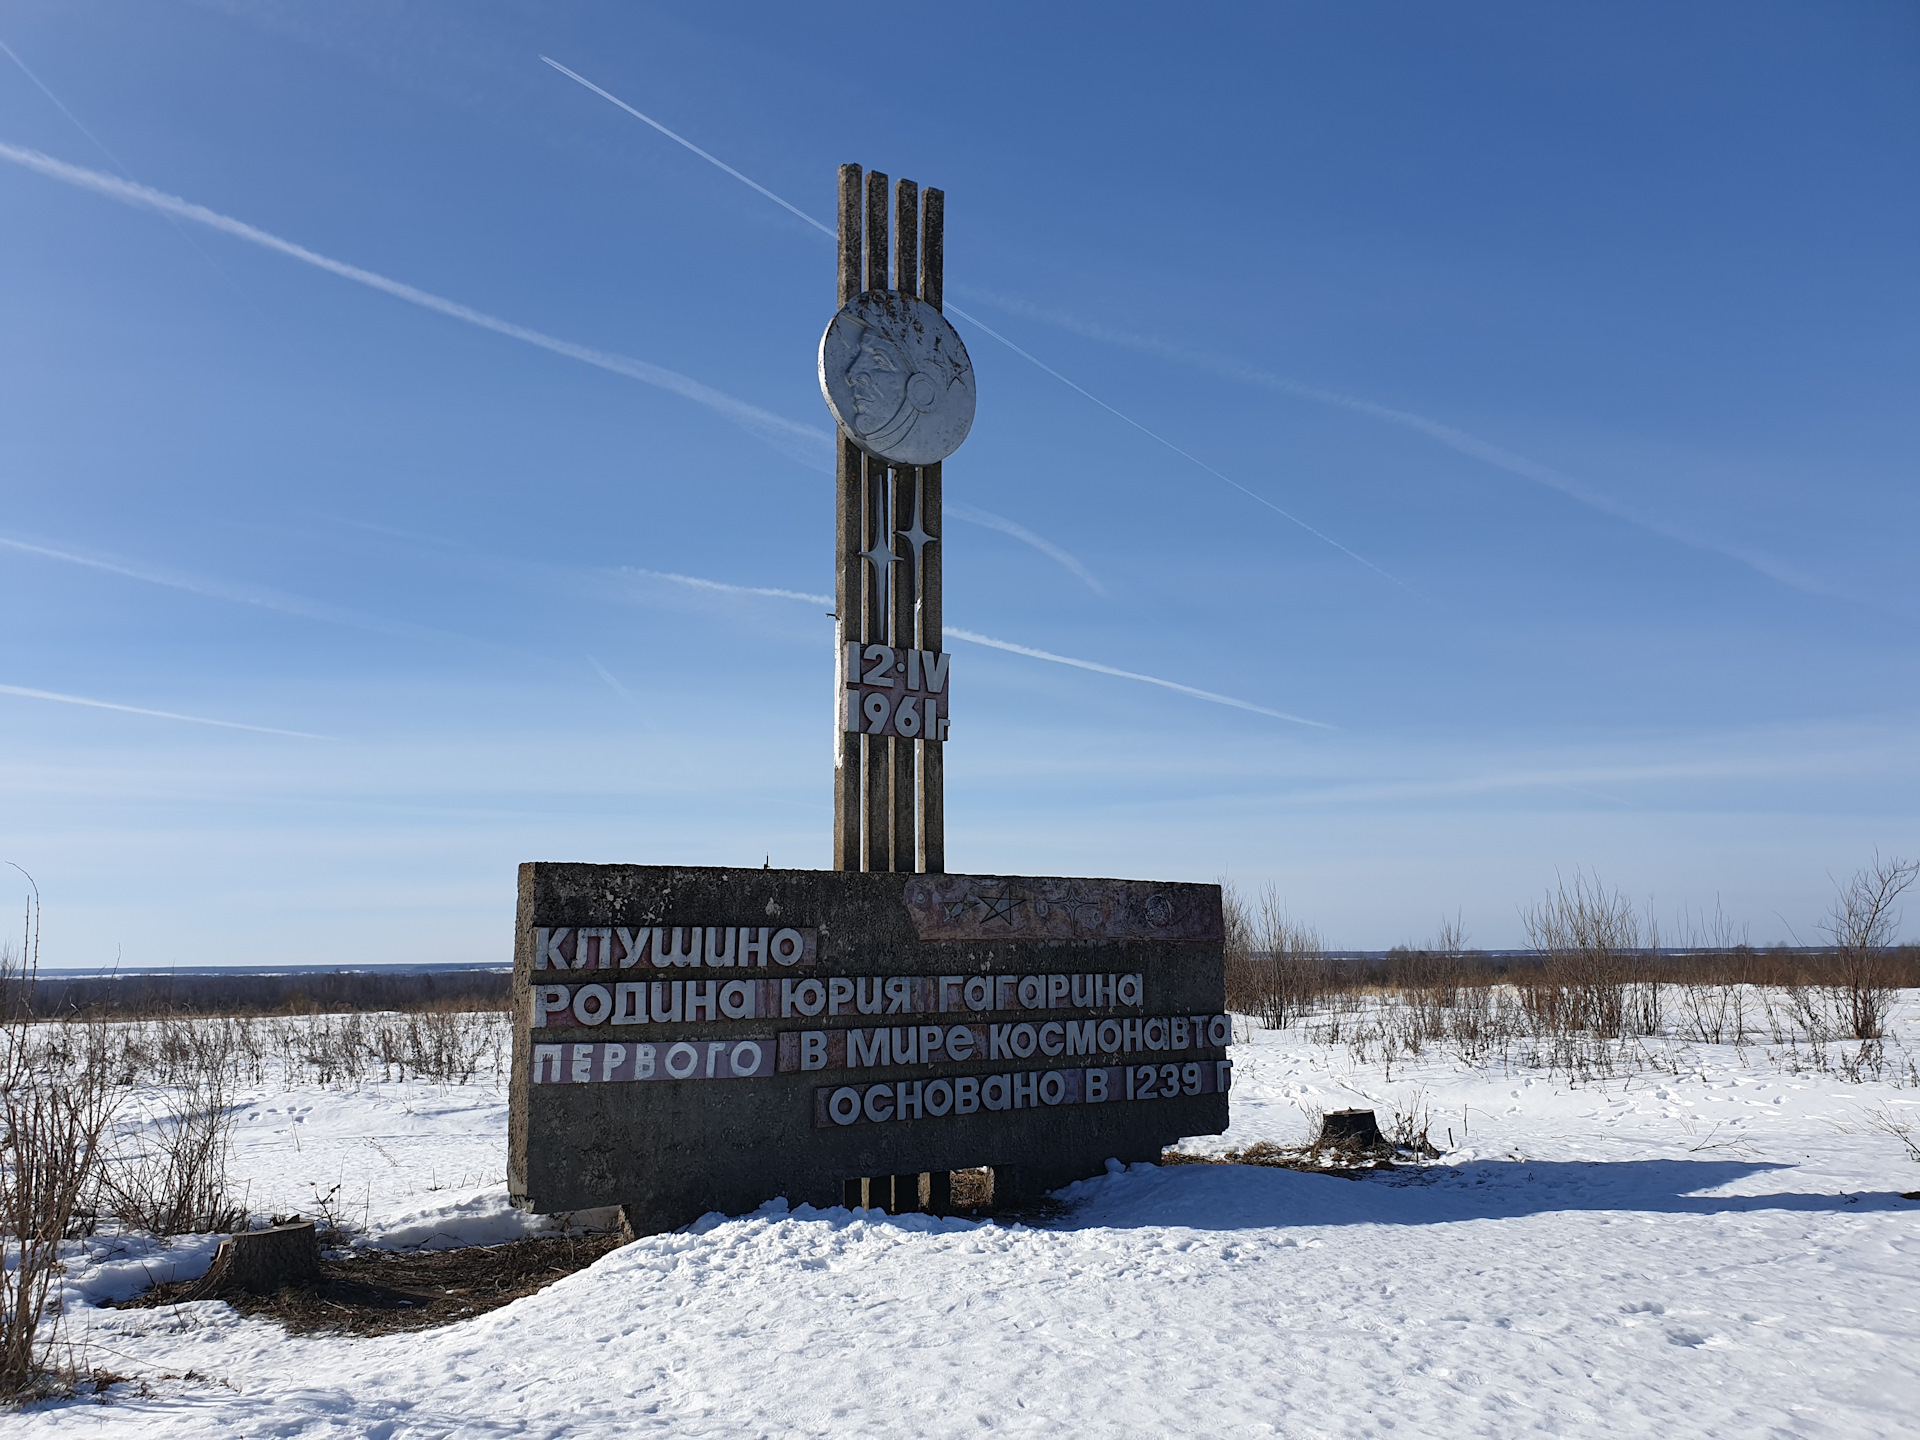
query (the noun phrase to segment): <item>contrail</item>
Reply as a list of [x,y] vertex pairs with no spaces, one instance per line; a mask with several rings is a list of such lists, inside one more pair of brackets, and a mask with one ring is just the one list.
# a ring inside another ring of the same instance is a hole
[[542,55],[541,59],[550,66],[668,137],[788,211],[803,221],[833,238],[837,238],[831,229],[687,139],[646,115],[552,58]]
[[1646,517],[1615,499],[1559,471],[1433,418],[1307,383],[1185,346],[1088,322],[1070,313],[970,287],[957,287],[976,300],[1017,315],[1045,323],[1092,340],[1154,356],[1278,394],[1356,413],[1417,432],[1459,453],[1556,491],[1582,505],[1673,542],[1728,557],[1778,582],[1807,593],[1831,597],[1837,592],[1764,552],[1694,535],[1664,522]]
[[[101,152],[116,169],[131,182],[135,178],[128,166],[71,111],[10,46],[0,39],[0,49],[82,135]],[[175,216],[167,216],[168,223],[195,252],[259,314],[259,306],[233,282],[232,278],[213,258],[180,224]]]
[[98,558],[0,535],[0,547],[192,594],[262,608],[298,617],[413,638],[463,639],[467,637],[408,622],[400,622],[275,591]]
[[1264,496],[1242,484],[1168,439],[1094,395],[972,315],[949,302],[944,307],[977,327],[1083,397],[1248,497],[1274,511],[1290,522],[1411,594],[1418,594],[1398,578]]
[[780,588],[743,586],[670,572],[663,572],[633,567],[621,567],[621,573],[636,575],[667,581],[693,588],[726,593],[786,599],[831,606],[835,603],[833,597]]
[[[397,629],[401,626],[339,609],[206,579],[177,577],[138,566],[106,562],[0,536],[0,546],[62,560],[93,569],[235,603],[259,606],[330,623]],[[944,632],[954,638],[1052,662],[1159,686],[1209,701],[1297,723],[1332,728],[1310,720],[1166,680],[995,639],[949,625]],[[622,566],[619,574],[663,581],[701,591],[785,600],[818,605],[832,612],[833,596],[786,588],[738,585],[685,574]],[[156,711],[1,685],[0,692],[233,728],[309,738],[332,738]],[[588,661],[610,685],[625,696],[628,692],[589,654]]]
[[141,208],[190,220],[435,312],[678,395],[722,415],[809,468],[829,472],[832,437],[822,429],[791,421],[668,369],[641,360],[584,346],[525,327],[367,270],[325,256],[236,219],[139,184],[61,161],[34,150],[0,142],[0,158],[59,181]]
[[1004,533],[1025,543],[1057,562],[1098,595],[1107,598],[1109,593],[1081,561],[1065,550],[1012,520],[978,508],[949,500],[944,502],[943,513],[948,516]]
[[[943,636],[1041,660],[1153,685],[1207,701],[1314,728],[1333,729],[1329,725],[1176,682],[993,638],[949,624],[943,626]],[[623,573],[640,574],[702,590],[796,600],[832,606],[833,600],[828,596],[773,588],[744,586],[673,573],[627,569]]]
[[[1388,572],[1265,497],[1243,485],[1086,390],[965,310],[948,301],[944,310],[967,321],[1071,389],[1165,447],[1276,513],[1310,534],[1414,595],[1418,593]],[[543,61],[784,208],[830,238],[837,238],[835,231],[682,136],[548,56],[540,56]]]
[[121,160],[89,129],[74,114],[5,41],[0,39],[0,50],[10,59],[80,133],[84,135],[121,172],[131,178],[131,173]]
[[943,634],[972,643],[1072,667],[1149,684],[1215,703],[1314,728],[1333,729],[1330,725],[1257,705],[1231,697],[1159,678],[993,638],[954,626],[943,626]]
[[609,687],[635,708],[639,708],[637,700],[627,688],[611,674],[606,667],[589,653],[586,657],[593,668]]
[[294,738],[326,740],[334,737],[188,715],[9,685],[0,684],[0,693],[23,697],[209,726]]

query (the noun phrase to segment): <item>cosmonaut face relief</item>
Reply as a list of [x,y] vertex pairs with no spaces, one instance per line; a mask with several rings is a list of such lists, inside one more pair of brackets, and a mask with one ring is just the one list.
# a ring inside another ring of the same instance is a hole
[[938,309],[920,299],[893,291],[868,291],[848,303],[830,322],[819,346],[819,375],[822,391],[835,418],[862,450],[894,465],[923,466],[941,462],[956,451],[969,433],[975,415],[976,397],[972,363],[959,336]]

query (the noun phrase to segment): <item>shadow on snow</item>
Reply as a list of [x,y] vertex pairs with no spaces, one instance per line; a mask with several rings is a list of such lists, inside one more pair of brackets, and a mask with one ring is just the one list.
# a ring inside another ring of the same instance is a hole
[[1464,1165],[1378,1172],[1358,1181],[1262,1166],[1230,1164],[1144,1167],[1071,1185],[1058,1196],[1073,1209],[1051,1228],[1167,1226],[1209,1230],[1354,1224],[1411,1225],[1508,1218],[1554,1212],[1692,1215],[1708,1216],[1773,1211],[1862,1213],[1895,1210],[1920,1213],[1920,1205],[1896,1192],[1705,1194],[1753,1177],[1794,1166],[1731,1159],[1650,1159],[1627,1161],[1481,1161]]

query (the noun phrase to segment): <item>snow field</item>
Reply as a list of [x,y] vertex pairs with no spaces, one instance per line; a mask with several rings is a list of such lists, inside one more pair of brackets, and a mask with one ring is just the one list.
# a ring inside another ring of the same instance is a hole
[[[1138,1166],[1071,1186],[1067,1219],[1044,1229],[774,1205],[629,1245],[533,1297],[447,1329],[372,1338],[293,1337],[214,1302],[147,1311],[95,1310],[87,1298],[128,1292],[164,1266],[186,1275],[206,1265],[213,1244],[92,1241],[69,1274],[67,1338],[119,1372],[146,1378],[151,1395],[43,1407],[8,1422],[21,1434],[244,1435],[1478,1435],[1888,1436],[1912,1434],[1920,1397],[1920,1201],[1920,1168],[1869,1115],[1920,1116],[1920,1092],[1775,1068],[1761,1047],[1669,1046],[1665,1069],[1577,1087],[1540,1071],[1459,1068],[1434,1055],[1386,1075],[1298,1032],[1253,1031],[1237,1046],[1233,1130],[1189,1143],[1204,1151],[1305,1139],[1311,1113],[1352,1105],[1429,1111],[1443,1160],[1358,1181],[1248,1166]],[[376,1244],[441,1244],[518,1236],[541,1224],[504,1205],[505,1093],[488,1083],[442,1089],[413,1083],[251,1094],[234,1156],[255,1211],[311,1209],[310,1195],[337,1183]],[[1908,1002],[1899,1034],[1920,1032]]]

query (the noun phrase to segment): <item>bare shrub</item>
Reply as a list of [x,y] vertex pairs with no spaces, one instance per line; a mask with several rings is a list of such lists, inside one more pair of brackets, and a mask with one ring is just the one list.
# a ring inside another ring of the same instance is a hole
[[1397,1151],[1405,1151],[1424,1158],[1436,1158],[1440,1153],[1430,1140],[1432,1120],[1429,1104],[1424,1090],[1417,1089],[1403,1102],[1393,1102],[1390,1108],[1387,1138]]
[[228,1160],[237,1116],[230,1065],[212,1057],[195,1068],[185,1069],[100,1170],[100,1207],[128,1228],[159,1236],[227,1232],[244,1227],[247,1211],[228,1194]]
[[1327,987],[1327,955],[1318,930],[1289,916],[1276,888],[1268,884],[1252,909],[1235,897],[1245,948],[1238,972],[1238,984],[1233,992],[1236,1010],[1259,1018],[1267,1029],[1280,1029],[1297,1018]]
[[1522,917],[1529,941],[1544,960],[1540,972],[1519,982],[1522,1001],[1537,1033],[1563,1037],[1583,1033],[1605,1040],[1659,1033],[1663,1016],[1660,977],[1641,955],[1643,940],[1649,950],[1658,948],[1651,921],[1644,927],[1631,901],[1618,891],[1609,894],[1598,879],[1577,871],[1571,886],[1562,879],[1543,902],[1524,911]]
[[1901,894],[1920,877],[1920,861],[1882,860],[1876,851],[1873,862],[1841,885],[1822,926],[1833,943],[1836,965],[1834,1012],[1847,1037],[1862,1041],[1881,1041],[1899,983],[1891,952],[1901,918],[1896,906]]
[[1221,881],[1226,1002],[1229,1010],[1243,1014],[1257,1014],[1260,1008],[1261,978],[1255,962],[1252,918],[1245,902],[1232,882],[1223,877]]
[[1680,922],[1682,946],[1689,953],[1672,967],[1683,1036],[1707,1044],[1742,1043],[1750,1032],[1749,1005],[1755,985],[1753,955],[1744,926],[1735,926],[1717,903],[1711,922],[1684,912]]
[[37,891],[28,906],[23,944],[17,956],[10,945],[0,946],[0,1239],[8,1253],[0,1262],[0,1398],[17,1399],[34,1395],[47,1374],[47,1339],[40,1334],[52,1280],[60,1271],[59,1247],[72,1227],[83,1196],[91,1185],[103,1137],[120,1096],[98,1035],[88,1026],[36,1027],[28,1007],[38,959],[39,921]]
[[[1920,1138],[1916,1138],[1916,1131],[1920,1126],[1913,1118],[1896,1112],[1884,1100],[1876,1110],[1862,1112],[1861,1120],[1865,1129],[1890,1136],[1904,1148],[1910,1160],[1920,1162]],[[1850,1133],[1850,1127],[1842,1126],[1843,1133]]]

